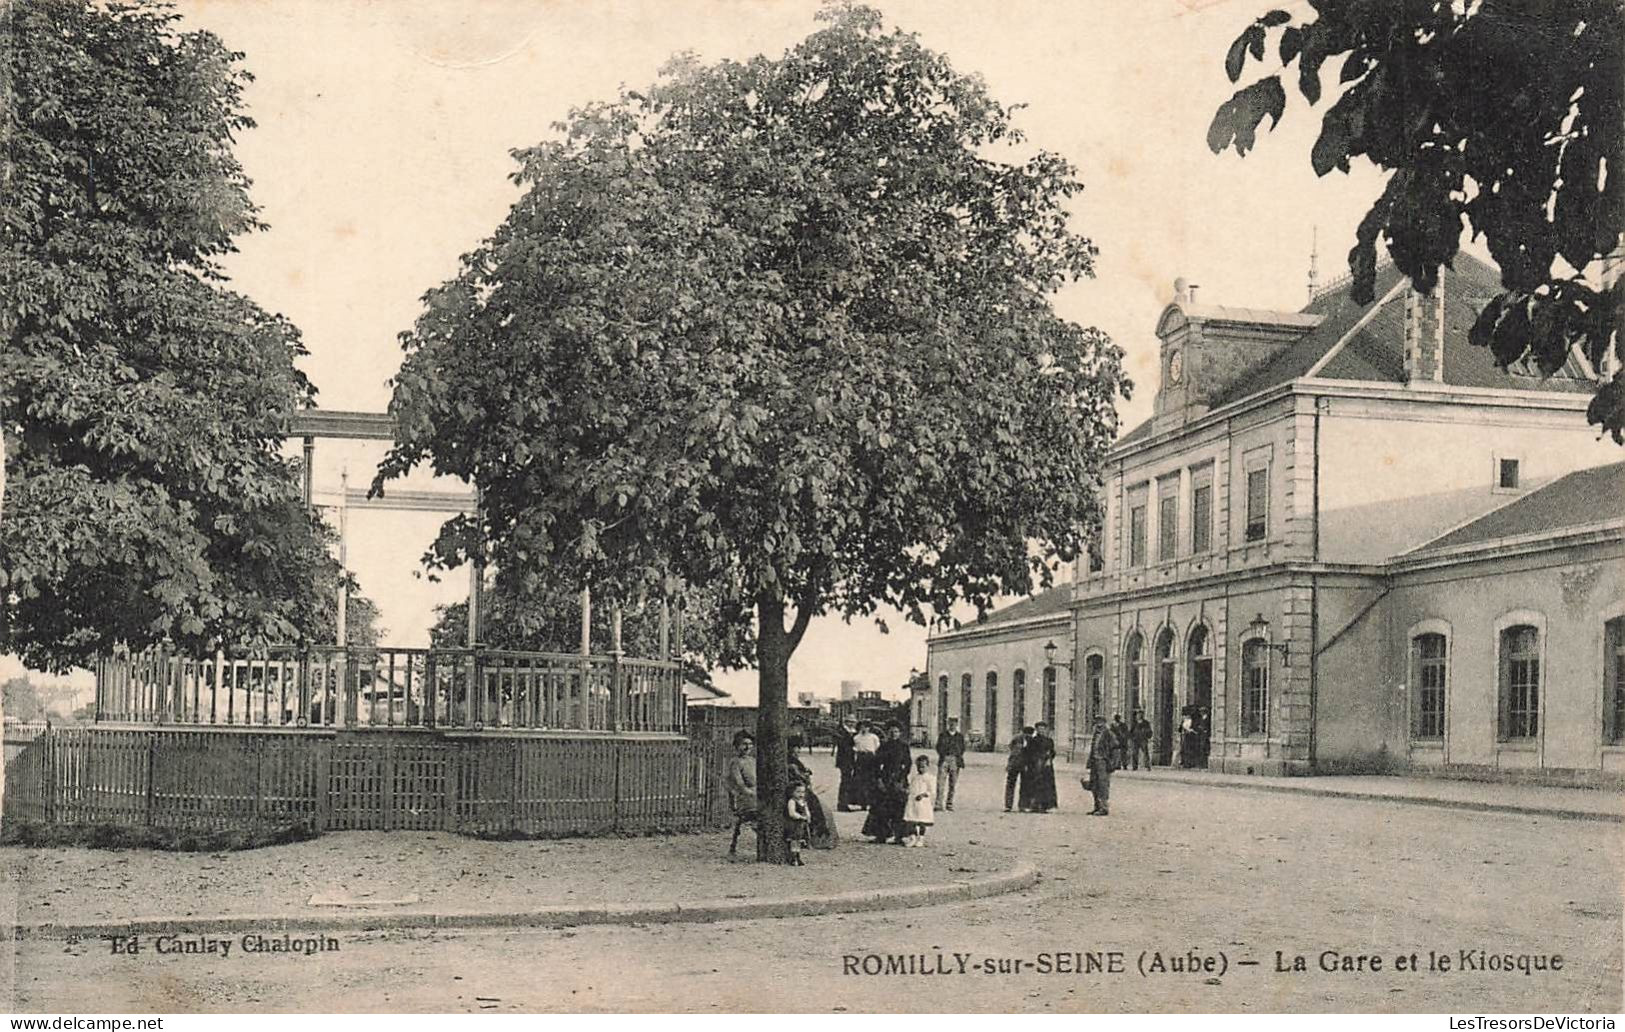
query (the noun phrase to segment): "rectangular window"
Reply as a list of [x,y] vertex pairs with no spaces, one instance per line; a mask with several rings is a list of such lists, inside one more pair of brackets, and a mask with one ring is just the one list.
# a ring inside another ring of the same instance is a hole
[[1533,739],[1538,735],[1540,678],[1539,631],[1528,625],[1510,628],[1502,632],[1500,644],[1500,739],[1505,740]]
[[1607,622],[1605,626],[1604,717],[1605,743],[1614,745],[1625,744],[1625,617],[1618,617]]
[[1269,483],[1269,470],[1265,468],[1248,470],[1246,480],[1246,514],[1245,541],[1251,542],[1264,540],[1267,534],[1267,518]]
[[1191,518],[1192,522],[1192,552],[1199,555],[1207,553],[1211,548],[1212,487],[1210,482],[1198,482],[1193,486]]
[[1143,502],[1130,508],[1130,566],[1143,566],[1146,562],[1147,530],[1146,523],[1146,506]]
[[1504,490],[1516,490],[1519,485],[1519,460],[1503,458],[1498,461],[1498,487]]
[[1253,640],[1244,645],[1242,659],[1243,688],[1241,720],[1241,730],[1244,735],[1268,735],[1268,665],[1269,649],[1262,641]]
[[1176,557],[1177,549],[1177,531],[1178,501],[1177,496],[1166,496],[1159,499],[1159,560],[1167,561]]
[[1444,634],[1428,633],[1416,636],[1412,642],[1413,675],[1415,687],[1413,698],[1413,737],[1420,739],[1442,739],[1444,735],[1447,668],[1447,642]]
[[1158,561],[1167,561],[1176,558],[1178,545],[1179,481],[1178,476],[1162,478],[1158,485]]
[[1057,679],[1057,671],[1053,666],[1045,669],[1043,686],[1042,719],[1052,730],[1056,728]]

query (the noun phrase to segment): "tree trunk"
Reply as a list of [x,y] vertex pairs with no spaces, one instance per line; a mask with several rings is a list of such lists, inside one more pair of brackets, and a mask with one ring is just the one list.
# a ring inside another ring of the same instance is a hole
[[758,722],[756,735],[758,796],[760,803],[758,858],[760,862],[785,863],[789,858],[784,835],[788,745],[787,722],[788,664],[792,648],[784,627],[784,603],[782,599],[764,597],[758,600],[758,660],[759,682]]

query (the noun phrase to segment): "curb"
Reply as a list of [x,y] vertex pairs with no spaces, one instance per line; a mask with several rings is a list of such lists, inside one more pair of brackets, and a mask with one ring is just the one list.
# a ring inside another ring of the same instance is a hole
[[148,918],[84,924],[47,923],[0,925],[0,941],[77,939],[146,934],[195,934],[215,932],[312,932],[417,929],[548,928],[590,925],[693,923],[825,915],[889,909],[903,909],[976,899],[1024,890],[1038,883],[1041,873],[1030,864],[1020,864],[1001,873],[980,879],[818,896],[754,900],[703,900],[684,904],[616,905],[589,908],[553,906],[518,912],[366,913],[300,916],[278,915],[189,918]]
[[1335,798],[1398,803],[1439,808],[1529,816],[1546,816],[1569,820],[1625,823],[1625,813],[1526,806],[1470,800],[1453,800],[1445,798],[1306,787],[1291,787],[1269,784],[1253,784],[1242,782],[1220,782],[1197,778],[1186,778],[1170,775],[1157,775],[1142,782],[1146,784],[1163,783],[1325,798]]

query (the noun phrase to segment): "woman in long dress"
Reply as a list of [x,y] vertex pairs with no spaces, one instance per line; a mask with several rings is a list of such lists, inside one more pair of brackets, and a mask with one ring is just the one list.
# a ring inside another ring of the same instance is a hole
[[887,728],[887,738],[876,752],[876,782],[874,796],[861,834],[880,842],[891,840],[901,845],[907,832],[903,819],[912,757],[909,747],[902,739],[902,728],[894,723]]
[[799,759],[793,746],[788,758],[787,800],[797,784],[805,785],[805,800],[810,813],[808,829],[808,844],[815,849],[833,849],[839,842],[838,832],[822,802],[813,788],[811,770]]
[[1027,808],[1034,812],[1044,813],[1055,809],[1058,804],[1054,767],[1056,749],[1046,724],[1041,722],[1035,726],[1035,733],[1027,745],[1023,777],[1023,786],[1026,790]]

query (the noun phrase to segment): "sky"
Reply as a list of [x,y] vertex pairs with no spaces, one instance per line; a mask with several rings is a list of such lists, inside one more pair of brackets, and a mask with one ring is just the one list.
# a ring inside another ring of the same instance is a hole
[[[509,150],[545,140],[571,108],[649,83],[672,53],[692,49],[704,60],[779,53],[816,28],[814,0],[182,0],[185,27],[209,29],[238,51],[256,78],[244,98],[257,127],[240,135],[238,149],[269,230],[244,239],[226,266],[236,288],[297,323],[311,354],[302,363],[326,409],[384,410],[401,356],[397,335],[411,326],[425,291],[455,274],[458,258],[494,230],[518,195]],[[1074,206],[1077,228],[1099,245],[1098,276],[1056,296],[1061,315],[1106,330],[1125,350],[1138,390],[1119,407],[1124,430],[1148,415],[1157,375],[1155,321],[1181,275],[1199,286],[1203,303],[1294,309],[1304,304],[1312,235],[1318,231],[1321,280],[1344,273],[1354,227],[1382,184],[1373,169],[1315,178],[1308,157],[1320,116],[1293,94],[1281,126],[1246,157],[1210,154],[1204,139],[1213,110],[1231,94],[1222,61],[1231,39],[1270,4],[1261,0],[871,0],[890,23],[915,32],[962,71],[982,74],[997,99],[1026,105],[1017,118],[1032,144],[1071,159],[1087,189]],[[468,577],[455,571],[436,584],[423,577],[419,561],[442,516],[351,510],[347,558],[364,591],[380,604],[386,644],[423,644],[435,604],[463,599]],[[815,621],[791,665],[791,690],[836,695],[841,679],[894,693],[925,660],[925,630],[894,616],[885,635],[870,622]],[[364,487],[384,450],[369,442],[318,442],[317,501],[336,499],[341,475]],[[755,675],[745,671],[718,679],[742,703],[755,701]],[[412,485],[466,491],[465,485],[417,479]]]

